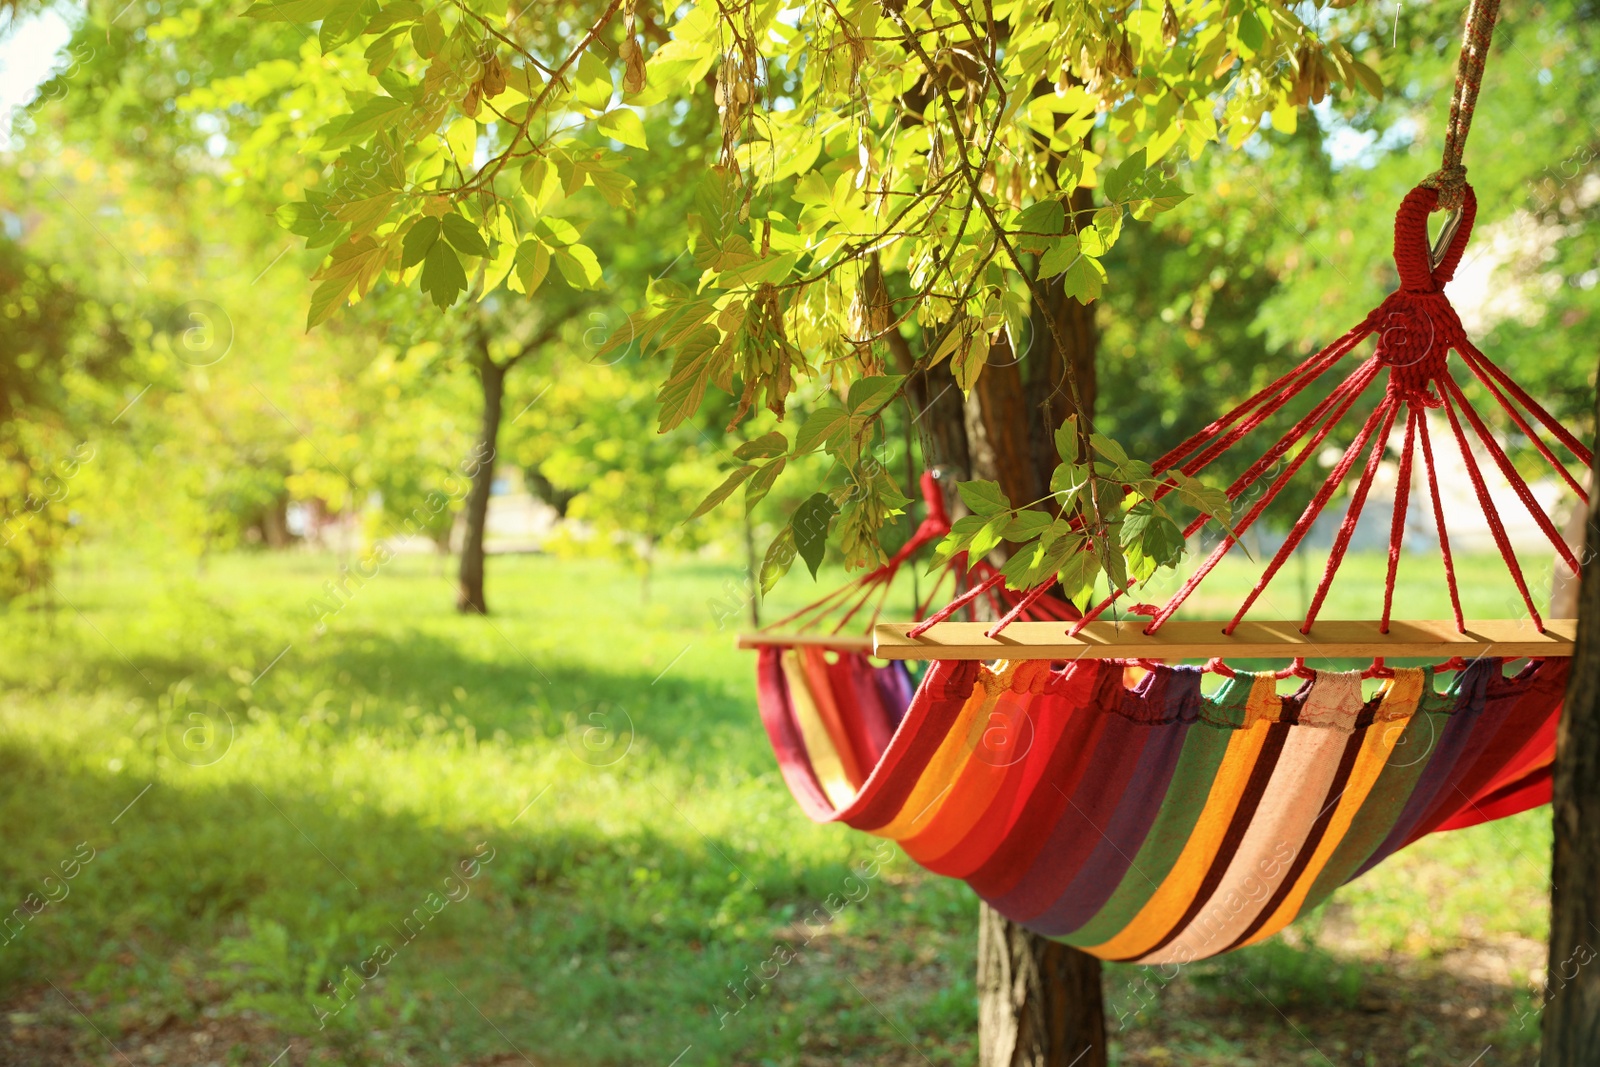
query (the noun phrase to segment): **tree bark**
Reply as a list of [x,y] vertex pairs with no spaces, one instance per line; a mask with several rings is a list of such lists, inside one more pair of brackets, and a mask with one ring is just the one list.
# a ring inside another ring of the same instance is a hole
[[979,1064],[983,1067],[1075,1067],[1106,1063],[1106,1040],[1099,961],[1071,947],[1026,932],[985,904],[979,905],[978,978],[980,1046]]
[[502,419],[504,383],[507,367],[494,362],[488,355],[486,338],[480,335],[478,352],[475,361],[483,393],[483,412],[479,437],[475,447],[470,487],[465,506],[465,522],[458,577],[457,610],[462,613],[489,614],[484,589],[485,571],[485,553],[484,546],[488,505],[496,466],[498,430]]
[[[970,398],[965,418],[973,477],[997,480],[1015,504],[1042,498],[1058,460],[1053,433],[1072,413],[1092,417],[1097,339],[1093,309],[1063,294],[1059,285],[1042,286],[1052,306],[1035,310],[1033,336],[1023,353],[1014,353],[1009,343],[996,344]],[[980,903],[978,966],[980,1067],[1105,1067],[1108,1061],[1100,960],[1072,947],[1035,935]],[[1075,390],[1068,382],[1068,367],[1076,377]]]
[[[1542,1028],[1542,1067],[1597,1067],[1600,1063],[1600,567],[1586,565],[1581,576],[1577,608],[1578,626],[1574,659],[1558,734],[1552,805],[1554,829],[1549,956]],[[1600,495],[1591,494],[1587,515],[1585,565],[1600,549]],[[1599,464],[1591,473],[1591,486],[1600,475]]]

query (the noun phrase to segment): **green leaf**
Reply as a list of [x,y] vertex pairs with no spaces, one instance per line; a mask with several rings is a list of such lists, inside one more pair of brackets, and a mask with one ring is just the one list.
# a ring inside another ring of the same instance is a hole
[[723,482],[708,495],[688,517],[686,521],[692,521],[706,514],[729,497],[748,477],[758,469],[755,465],[747,464],[732,471]]
[[[949,531],[935,548],[940,561],[948,560],[962,552],[966,551],[973,538],[979,534],[987,524],[985,516],[967,515],[953,522]],[[936,561],[930,571],[938,569],[940,563]]]
[[782,455],[788,450],[788,441],[781,431],[774,430],[754,440],[743,443],[734,450],[733,454],[735,458],[746,461],[765,458],[770,458]]
[[244,15],[268,21],[311,22],[323,19],[335,6],[337,0],[261,0],[245,10]]
[[1385,92],[1383,82],[1380,76],[1369,66],[1357,60],[1352,60],[1351,66],[1359,85],[1377,100],[1383,100]]
[[1005,539],[1020,543],[1038,537],[1051,527],[1054,521],[1051,516],[1041,511],[1028,509],[1016,513],[1005,530]]
[[420,19],[424,14],[422,6],[414,0],[395,0],[381,8],[368,24],[366,32],[370,34],[378,34],[383,33],[393,27]]
[[1057,428],[1054,434],[1054,442],[1059,456],[1065,463],[1072,463],[1077,461],[1080,449],[1080,437],[1077,416],[1073,414],[1063,421]]
[[313,293],[308,312],[306,327],[308,332],[328,318],[345,305],[346,300],[355,287],[357,279],[352,277],[331,277],[321,283]]
[[1130,508],[1123,520],[1120,535],[1120,542],[1123,548],[1149,559],[1158,567],[1172,567],[1181,559],[1184,549],[1182,530],[1150,501],[1141,499]]
[[437,307],[442,310],[452,305],[461,291],[466,288],[467,280],[463,267],[455,251],[442,241],[435,241],[424,258],[421,276],[421,287],[423,292],[429,294]]
[[1119,469],[1128,464],[1129,458],[1126,452],[1116,440],[1099,433],[1093,433],[1090,437],[1090,443],[1095,452],[1103,457],[1115,467]]
[[988,334],[982,330],[975,330],[967,340],[965,350],[953,361],[952,374],[958,386],[965,393],[972,389],[978,376],[986,365],[991,346]]
[[985,517],[984,525],[972,538],[968,546],[969,553],[975,558],[980,558],[985,556],[1003,541],[1006,528],[1012,519],[1008,512],[1001,513]]
[[478,126],[475,119],[463,116],[455,120],[446,128],[445,139],[457,164],[465,172],[471,170],[475,156],[478,137]]
[[1067,510],[1073,506],[1079,494],[1086,490],[1089,484],[1088,468],[1084,465],[1064,462],[1054,469],[1051,476],[1050,489],[1060,507]]
[[1180,183],[1174,180],[1162,180],[1146,185],[1143,198],[1134,204],[1132,214],[1138,221],[1145,221],[1157,214],[1170,210],[1188,198],[1189,194],[1182,187]]
[[1114,203],[1120,203],[1130,198],[1142,180],[1147,167],[1146,152],[1141,147],[1121,163],[1113,168],[1105,177],[1102,183],[1105,198]]
[[407,232],[403,240],[401,265],[404,270],[422,261],[437,241],[441,228],[439,219],[428,216],[420,216]]
[[850,419],[846,411],[840,408],[829,406],[813,412],[807,419],[797,436],[792,455],[798,457],[808,454],[823,445],[833,448],[839,445],[848,431]]
[[554,252],[554,259],[562,275],[571,286],[578,289],[593,289],[601,278],[601,268],[593,251],[582,244],[573,244],[564,248],[557,248]]
[[365,30],[368,20],[361,14],[366,5],[365,0],[334,0],[332,7],[323,17],[319,33],[319,44],[324,55],[357,37]]
[[745,486],[745,511],[747,516],[752,513],[757,504],[767,495],[776,479],[786,465],[786,458],[780,457],[761,468]]
[[1079,237],[1074,234],[1067,234],[1049,244],[1039,262],[1039,274],[1041,278],[1049,278],[1061,273],[1083,254]]
[[1094,229],[1098,237],[1100,251],[1096,255],[1101,256],[1111,249],[1120,235],[1123,221],[1123,212],[1120,206],[1108,205],[1098,209],[1093,217]]
[[535,158],[523,165],[521,176],[521,184],[531,204],[536,211],[543,211],[560,190],[561,185],[557,169],[548,159]]
[[591,167],[587,173],[589,181],[600,193],[610,206],[632,208],[634,201],[634,180],[618,171],[604,167]]
[[275,221],[292,233],[305,238],[307,248],[316,248],[333,243],[344,232],[346,224],[328,208],[325,195],[320,194],[308,194],[308,200],[281,205],[274,213]]
[[519,245],[515,258],[515,268],[525,293],[531,296],[538,288],[547,274],[550,263],[550,252],[542,243],[532,239],[526,239]]
[[1067,267],[1061,276],[1064,293],[1084,304],[1089,304],[1099,297],[1106,279],[1106,273],[1099,261],[1087,256],[1080,255]]
[[322,138],[322,148],[331,151],[364,141],[398,123],[407,110],[407,103],[389,96],[372,96],[346,116],[332,121],[318,130],[316,134]]
[[1057,578],[1069,599],[1081,604],[1093,594],[1094,581],[1101,569],[1101,563],[1096,554],[1085,546],[1082,550],[1070,552],[1057,573]]
[[1247,9],[1240,15],[1237,35],[1240,43],[1253,54],[1259,53],[1265,42],[1266,28],[1254,12]]
[[595,111],[602,111],[609,106],[613,93],[613,85],[609,68],[593,47],[583,53],[578,62],[576,72],[576,95],[578,102]]
[[845,408],[853,415],[875,412],[897,391],[904,380],[904,376],[894,375],[864,377],[853,383],[849,390]]
[[962,500],[973,514],[988,516],[1011,510],[1011,504],[997,482],[988,480],[974,480],[958,483],[957,488]]
[[439,220],[443,237],[460,252],[467,255],[482,257],[488,255],[489,249],[478,228],[461,215],[452,213],[444,216]]
[[596,126],[600,132],[625,145],[643,150],[648,148],[644,126],[638,113],[627,108],[619,108],[602,115]]
[[445,42],[445,33],[438,10],[429,10],[421,20],[412,28],[411,35],[413,45],[423,57],[431,59],[438,54]]
[[759,581],[763,595],[768,593],[791,567],[797,554],[793,527],[786,525],[773,540],[766,553],[759,572]]
[[[946,327],[928,363],[929,368],[935,366],[941,362],[967,340],[968,334],[962,327],[964,322],[953,320]],[[964,321],[970,324],[970,319]]]
[[824,557],[829,526],[840,510],[825,493],[818,492],[803,501],[792,516],[790,526],[793,531],[796,549],[807,565],[814,579]]
[[710,382],[731,357],[719,351],[720,338],[716,329],[704,324],[679,344],[671,373],[658,392],[659,428],[663,432],[673,429],[698,410]]
[[1065,225],[1065,213],[1061,204],[1052,198],[1031,205],[1020,213],[1016,222],[1017,237],[1016,246],[1026,251],[1038,251],[1049,246],[1049,235],[1061,234]]

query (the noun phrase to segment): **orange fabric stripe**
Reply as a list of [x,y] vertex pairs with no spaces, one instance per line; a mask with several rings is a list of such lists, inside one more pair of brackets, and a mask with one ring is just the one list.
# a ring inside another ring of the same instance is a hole
[[[925,863],[945,854],[957,845],[983,817],[1011,771],[1020,769],[1004,759],[975,756],[966,761],[947,795],[941,799],[927,818],[920,820],[916,832],[900,841],[901,846],[916,862]],[[1034,696],[1008,689],[997,696],[986,712],[974,718],[969,739],[975,753],[985,742],[985,736],[992,730],[1021,730]]]
[[933,825],[954,792],[954,786],[981,739],[995,704],[1008,687],[991,681],[992,692],[987,691],[981,678],[977,683],[901,808],[889,822],[870,832],[899,841],[911,837]]
[[1170,873],[1136,916],[1113,938],[1083,950],[1104,958],[1125,958],[1143,955],[1166,936],[1186,912],[1200,888],[1233,817],[1281,704],[1276,694],[1275,680],[1269,677],[1255,680],[1246,706],[1246,721],[1254,724],[1238,729],[1231,740],[1201,815]]

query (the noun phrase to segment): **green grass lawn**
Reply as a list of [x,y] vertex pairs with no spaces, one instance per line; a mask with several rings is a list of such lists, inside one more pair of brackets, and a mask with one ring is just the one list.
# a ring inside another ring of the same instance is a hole
[[[638,577],[601,562],[518,557],[490,561],[491,619],[457,617],[450,582],[432,558],[395,558],[317,627],[337,560],[307,554],[222,556],[201,572],[90,550],[73,557],[48,598],[6,612],[0,644],[0,888],[15,917],[0,936],[0,978],[14,1063],[257,1063],[311,1063],[763,1064],[972,1062],[974,899],[964,885],[922,874],[898,852],[872,869],[877,839],[805,820],[781,784],[755,711],[752,660],[731,647],[736,621],[717,618],[740,576],[735,568],[689,562],[660,567],[643,602]],[[1137,968],[1110,968],[1107,987],[1122,1063],[1319,1063],[1336,1048],[1354,1051],[1335,1062],[1403,1062],[1359,1057],[1373,1002],[1416,996],[1420,1029],[1396,1008],[1397,1055],[1432,1063],[1487,1034],[1496,1051],[1482,1063],[1524,1062],[1536,1029],[1527,979],[1542,963],[1549,850],[1547,810],[1427,840],[1353,885],[1287,935],[1159,983]],[[1382,557],[1352,557],[1325,618],[1373,616]],[[1445,613],[1435,564],[1410,558],[1400,617]],[[1469,614],[1506,615],[1494,560],[1463,560]],[[1245,563],[1220,572],[1200,611],[1215,614],[1249,582]],[[795,605],[814,594],[809,578],[796,573],[776,598]],[[1300,611],[1294,581],[1274,601],[1286,616]],[[804,921],[830,905],[838,914],[813,937]]]

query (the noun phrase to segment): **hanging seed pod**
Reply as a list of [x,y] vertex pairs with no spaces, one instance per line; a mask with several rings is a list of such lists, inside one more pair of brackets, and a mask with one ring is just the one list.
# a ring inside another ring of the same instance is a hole
[[1072,84],[1070,68],[1066,62],[1062,62],[1058,70],[1054,85],[1055,91],[1058,96],[1065,96]]
[[1307,104],[1311,96],[1312,78],[1311,70],[1313,61],[1312,51],[1309,45],[1302,45],[1295,58],[1296,70],[1291,95],[1291,102],[1298,107]]
[[493,98],[505,90],[507,82],[506,74],[498,58],[494,53],[490,51],[483,60],[483,73],[480,81],[481,95],[485,98]]
[[632,36],[624,38],[619,47],[619,55],[624,64],[624,70],[622,83],[624,92],[628,94],[640,93],[646,87],[646,71],[644,59],[640,46]]
[[1180,30],[1178,18],[1170,0],[1166,1],[1162,15],[1162,35],[1164,43],[1170,48],[1176,43]]
[[1311,91],[1311,100],[1313,104],[1321,102],[1328,94],[1330,82],[1326,65],[1319,49],[1313,57],[1313,77]]
[[480,108],[481,97],[479,87],[475,84],[464,96],[461,103],[461,111],[468,117],[476,118]]
[[1112,47],[1108,59],[1112,72],[1122,79],[1131,78],[1135,70],[1133,48],[1127,33],[1119,30],[1112,40]]

